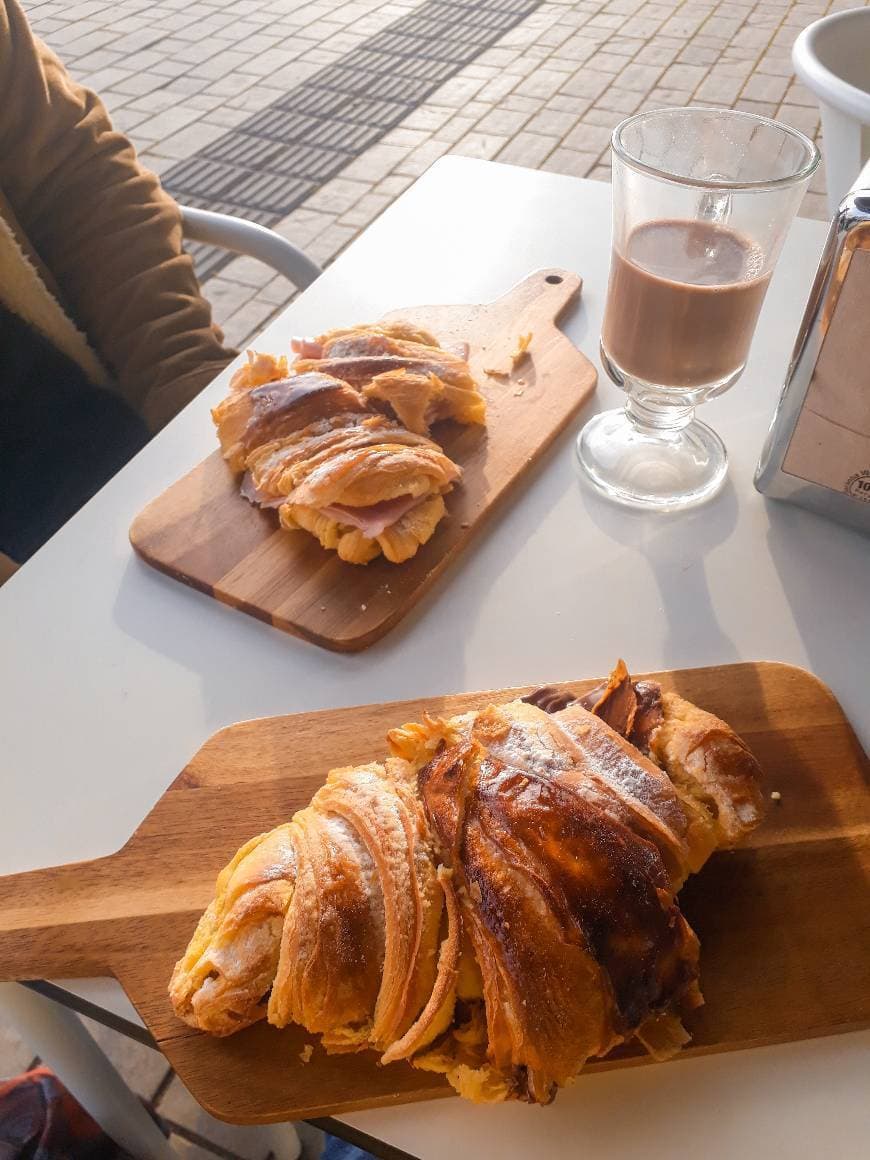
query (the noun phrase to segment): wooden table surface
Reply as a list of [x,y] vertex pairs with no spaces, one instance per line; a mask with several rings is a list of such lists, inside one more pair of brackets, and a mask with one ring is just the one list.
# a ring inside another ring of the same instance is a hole
[[[400,627],[365,653],[347,657],[318,650],[162,577],[134,557],[127,540],[128,524],[143,505],[210,452],[214,436],[206,411],[226,390],[226,374],[202,395],[0,591],[0,735],[3,744],[0,874],[104,855],[120,846],[205,738],[221,726],[250,717],[605,673],[618,652],[639,672],[765,658],[806,666],[832,687],[866,748],[870,739],[866,676],[870,637],[868,540],[804,511],[762,499],[750,483],[825,235],[819,222],[797,221],[771,286],[746,374],[731,392],[702,410],[729,445],[729,485],[715,501],[694,513],[656,518],[614,508],[580,487],[573,465],[573,430],[560,439],[501,514]],[[444,1157],[460,1140],[463,1155],[508,1157],[591,1154],[603,1159],[760,1156],[775,1148],[785,1157],[860,1157],[870,1130],[866,1094],[870,1033],[858,1034],[587,1077],[546,1110],[524,1107],[474,1108],[455,1100],[353,1114],[348,1122],[421,1158]],[[533,269],[559,265],[584,278],[583,304],[562,325],[573,340],[595,361],[609,258],[609,188],[602,184],[452,157],[437,164],[266,331],[257,346],[275,349],[296,334],[357,322],[408,304],[491,300]],[[68,986],[106,1010],[130,1012],[117,984],[89,979]],[[597,397],[582,417],[620,398],[602,374]]]

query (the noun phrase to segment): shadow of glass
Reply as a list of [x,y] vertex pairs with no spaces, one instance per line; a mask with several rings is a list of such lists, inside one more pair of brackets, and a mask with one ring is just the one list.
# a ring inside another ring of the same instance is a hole
[[[868,660],[859,643],[870,631],[870,603],[868,599],[868,575],[870,571],[870,542],[860,534],[790,504],[766,499],[765,504],[768,519],[767,544],[795,623],[815,672],[844,691],[844,706],[854,699],[857,709],[860,700],[866,710]],[[859,620],[844,614],[844,609],[859,609]]]
[[[666,667],[697,663],[699,641],[712,661],[725,663],[739,659],[734,643],[723,631],[716,616],[708,585],[704,563],[706,556],[730,537],[737,523],[738,503],[736,492],[730,480],[714,500],[700,508],[681,513],[649,513],[622,507],[598,495],[581,479],[578,483],[587,513],[602,534],[630,550],[640,567],[648,569],[660,596],[666,632],[663,649]],[[645,583],[644,576],[639,575],[638,585]]]

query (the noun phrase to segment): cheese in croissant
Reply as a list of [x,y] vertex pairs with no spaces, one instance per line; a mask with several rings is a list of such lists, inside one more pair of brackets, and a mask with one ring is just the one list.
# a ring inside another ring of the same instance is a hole
[[193,1026],[223,1036],[264,1017],[279,1028],[293,1021],[320,1035],[326,1051],[378,1050],[383,1064],[405,1059],[416,1067],[443,1073],[458,1092],[476,1102],[513,1098],[546,1104],[591,1059],[635,1038],[658,1059],[672,1055],[688,1038],[679,1017],[699,1004],[697,940],[679,909],[675,891],[714,850],[738,841],[761,820],[760,770],[748,749],[725,723],[652,683],[634,683],[621,661],[610,680],[581,701],[555,689],[446,720],[426,718],[389,732],[390,756],[381,763],[332,771],[309,805],[289,822],[245,845],[218,878],[216,894],[173,974],[169,994],[177,1014]]

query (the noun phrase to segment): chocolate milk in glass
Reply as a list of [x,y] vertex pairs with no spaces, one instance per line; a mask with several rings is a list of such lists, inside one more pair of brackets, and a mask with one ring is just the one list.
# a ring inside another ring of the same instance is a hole
[[654,220],[638,226],[629,234],[622,253],[614,247],[602,340],[608,356],[627,376],[657,385],[678,388],[696,388],[724,380],[739,370],[745,362],[770,275],[761,273],[764,258],[759,248],[747,237],[724,225],[695,220]]

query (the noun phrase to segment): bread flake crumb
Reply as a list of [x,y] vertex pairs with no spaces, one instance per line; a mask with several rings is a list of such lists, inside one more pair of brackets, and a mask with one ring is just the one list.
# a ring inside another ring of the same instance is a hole
[[512,367],[516,367],[527,355],[533,335],[532,331],[519,336],[516,347],[511,356]]
[[312,1044],[307,1044],[299,1054],[300,1061],[304,1064],[308,1064],[312,1057],[314,1049]]
[[361,603],[360,608],[363,612],[367,610],[367,606],[365,603]]
[[776,802],[780,802],[782,798],[781,792],[777,791],[772,791],[770,794],[771,801]]

